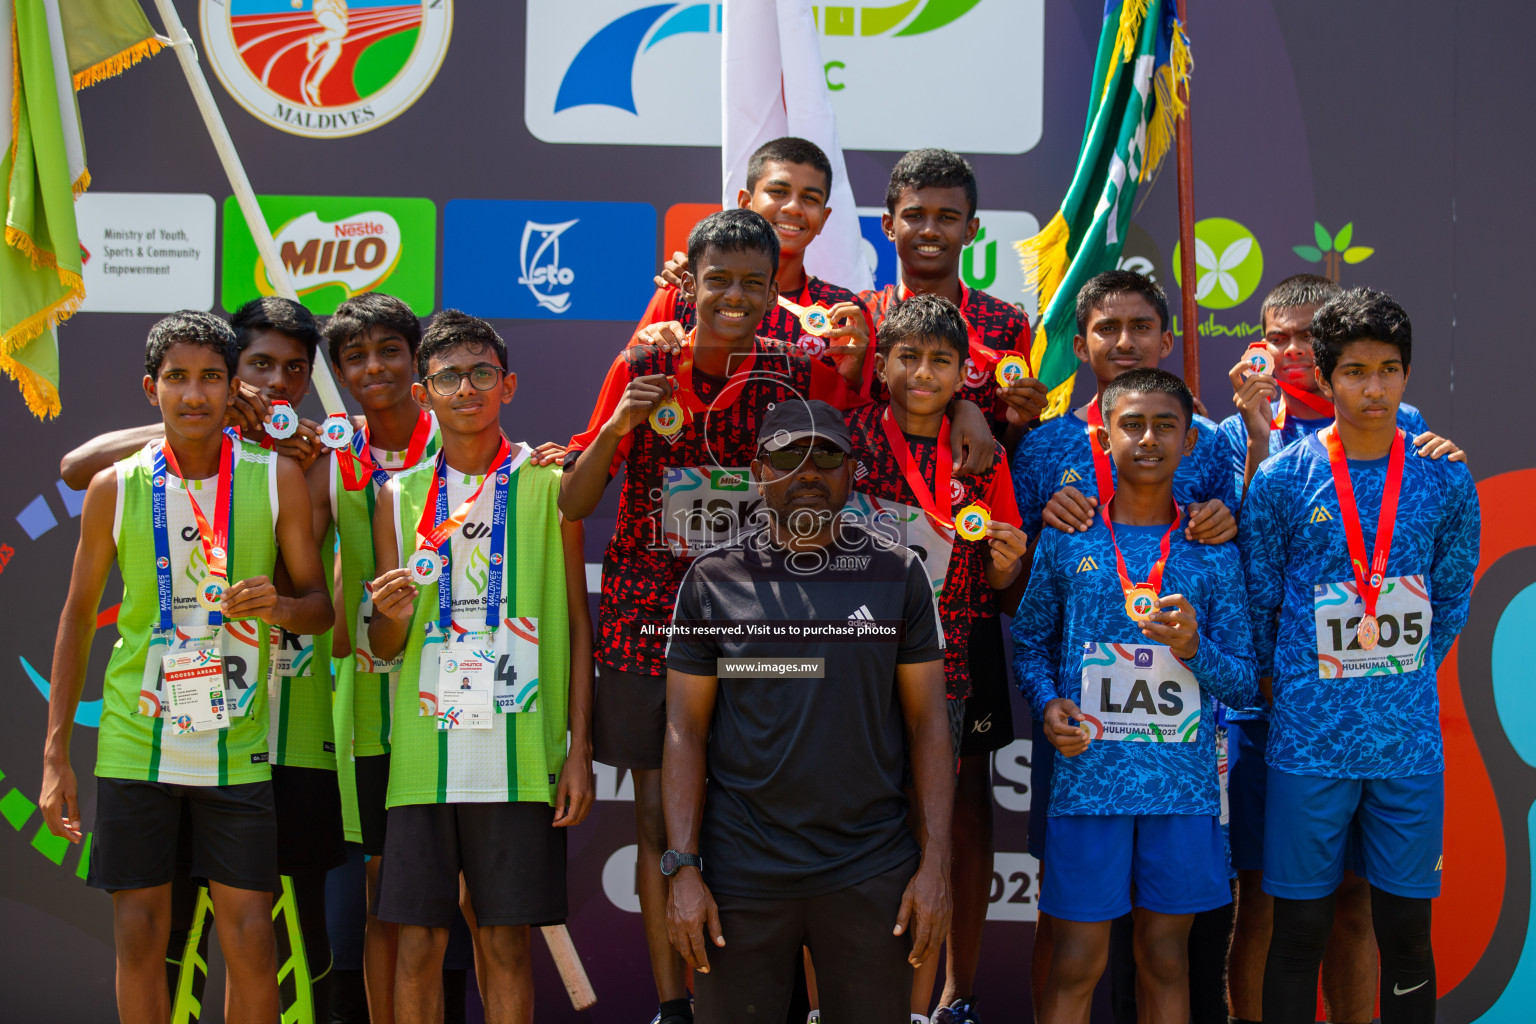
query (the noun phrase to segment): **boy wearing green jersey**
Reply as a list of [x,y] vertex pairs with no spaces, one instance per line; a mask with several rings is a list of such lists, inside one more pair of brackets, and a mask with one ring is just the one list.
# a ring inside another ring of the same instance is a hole
[[[336,616],[332,647],[336,663],[335,728],[347,840],[360,844],[368,859],[365,866],[370,911],[375,906],[384,842],[390,755],[389,735],[397,662],[375,659],[367,643],[366,625],[373,608],[363,583],[375,577],[372,519],[380,489],[390,476],[436,456],[440,442],[435,419],[412,398],[416,353],[422,335],[419,321],[405,302],[381,292],[359,294],[341,304],[325,326],[329,357],[336,375],[365,414],[348,447],[331,451],[311,468],[309,477],[315,535],[326,539],[323,550],[337,550]],[[364,936],[364,978],[371,1017],[392,1022],[397,928],[368,913]]]
[[417,350],[416,400],[436,416],[443,441],[439,455],[389,480],[380,491],[374,521],[374,615],[367,629],[374,658],[403,657],[390,736],[388,818],[377,917],[400,924],[395,995],[396,1020],[436,1021],[442,1016],[441,966],[449,925],[459,910],[461,873],[474,927],[482,997],[490,1024],[532,1021],[533,989],[527,926],[556,923],[566,916],[565,832],[584,818],[592,802],[590,719],[593,657],[580,529],[558,514],[560,470],[538,465],[528,444],[511,444],[501,432],[500,412],[517,391],[503,341],[485,321],[447,309],[433,318]]
[[[271,624],[304,635],[329,628],[330,603],[310,527],[307,490],[299,466],[221,431],[229,404],[238,392],[236,341],[228,324],[208,314],[186,310],[159,321],[149,335],[143,391],[162,416],[164,437],[92,477],[82,510],[81,537],[55,650],[41,804],[52,833],[79,843],[83,837],[76,780],[69,762],[69,743],[102,593],[114,562],[124,582],[117,643],[107,668],[97,759],[98,794],[89,883],[113,893],[120,1019],[161,1024],[170,1014],[163,959],[171,923],[171,885],[186,806],[193,876],[208,880],[229,975],[228,1021],[271,1022],[279,1012],[271,893],[278,889],[277,832],[268,748],[266,628]],[[272,579],[279,556],[287,567],[292,597],[280,594]]]

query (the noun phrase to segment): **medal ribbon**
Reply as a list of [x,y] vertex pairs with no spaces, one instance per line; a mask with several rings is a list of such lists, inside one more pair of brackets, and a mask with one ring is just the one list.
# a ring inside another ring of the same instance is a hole
[[1335,416],[1335,410],[1333,404],[1317,394],[1300,389],[1277,378],[1275,383],[1282,393],[1275,415],[1271,423],[1271,430],[1283,429],[1288,415],[1287,398],[1291,398],[1321,416],[1331,418]]
[[1174,516],[1172,522],[1160,541],[1158,558],[1150,570],[1147,580],[1144,584],[1134,583],[1130,578],[1124,558],[1116,540],[1114,526],[1107,502],[1104,507],[1103,519],[1109,532],[1112,545],[1116,555],[1116,567],[1123,593],[1128,600],[1132,590],[1139,586],[1146,586],[1160,596],[1163,573],[1170,551],[1172,536],[1179,526],[1182,518],[1182,510],[1174,501]]
[[1115,486],[1109,455],[1102,447],[1096,430],[1104,425],[1098,396],[1096,395],[1090,404],[1087,413],[1087,432],[1093,461],[1099,506],[1106,509],[1114,494]]
[[[232,512],[232,486],[233,442],[227,435],[221,439],[221,452],[215,495],[215,517],[211,527],[189,486],[185,490],[193,512],[209,573],[228,583],[228,535]],[[166,477],[167,471],[187,483],[170,445],[163,443],[155,450],[152,466],[152,516],[161,630],[173,629],[171,572],[169,560],[168,517],[166,503]],[[221,611],[210,611],[208,624],[216,629],[222,625]]]
[[[382,487],[390,478],[390,473],[378,466],[372,458],[369,429],[366,425],[355,434],[349,446],[335,451],[344,489],[348,491],[361,490],[370,479],[376,487]],[[430,439],[432,430],[432,416],[424,410],[420,414],[409,441],[402,470],[417,465]]]
[[887,407],[881,418],[882,428],[893,456],[901,468],[909,487],[916,496],[922,509],[939,530],[941,536],[948,537],[955,531],[954,515],[945,516],[938,510],[951,507],[952,503],[948,501],[953,470],[953,456],[950,443],[950,424],[947,416],[942,422],[937,441],[938,465],[933,488],[929,488],[904,436]]
[[812,304],[809,292],[809,274],[796,296],[796,300],[792,301],[781,292],[776,303],[798,317]]
[[707,414],[710,408],[720,409],[733,405],[748,382],[757,357],[756,347],[729,377],[726,385],[717,397],[707,407],[698,397],[693,388],[693,363],[692,348],[695,329],[685,339],[675,377],[669,378],[675,396],[690,417]]
[[1347,459],[1336,425],[1323,432],[1340,507],[1349,553],[1358,591],[1367,615],[1374,617],[1377,601],[1384,578],[1398,506],[1405,460],[1405,436],[1401,428],[1395,431],[1390,453],[1369,576],[1367,576],[1363,531],[1348,469]]

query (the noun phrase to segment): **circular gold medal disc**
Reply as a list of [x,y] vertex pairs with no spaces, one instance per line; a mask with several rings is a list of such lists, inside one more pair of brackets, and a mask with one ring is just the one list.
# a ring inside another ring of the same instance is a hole
[[824,337],[834,328],[828,316],[829,311],[818,306],[804,308],[799,317],[801,325],[808,334],[818,337]]
[[1365,650],[1373,650],[1377,645],[1380,637],[1379,624],[1376,616],[1372,614],[1366,614],[1361,619],[1357,627],[1357,636],[1361,647]]
[[204,578],[198,585],[197,599],[201,607],[209,611],[217,611],[221,608],[225,587],[224,580],[216,576],[211,575]]
[[1028,377],[1029,369],[1025,361],[1017,355],[1003,356],[995,368],[994,377],[1000,387],[1009,387]]
[[1149,586],[1141,585],[1132,588],[1126,593],[1125,604],[1125,609],[1129,617],[1138,622],[1144,622],[1157,610],[1159,594]]
[[955,523],[957,533],[964,539],[970,541],[978,540],[985,536],[989,522],[989,516],[986,509],[975,503],[964,506],[956,516]]
[[664,437],[669,437],[679,432],[683,426],[683,409],[674,397],[660,404],[651,414],[648,422],[653,430]]

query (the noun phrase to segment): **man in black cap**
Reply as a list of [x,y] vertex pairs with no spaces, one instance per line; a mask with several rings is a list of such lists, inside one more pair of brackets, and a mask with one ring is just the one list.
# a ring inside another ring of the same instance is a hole
[[[661,867],[670,880],[668,923],[671,940],[695,971],[695,1012],[698,1023],[784,1020],[800,946],[808,946],[816,967],[821,1008],[831,1020],[905,1021],[913,965],[938,954],[950,917],[948,869],[954,760],[944,693],[943,634],[928,578],[916,554],[842,514],[852,480],[851,440],[841,414],[823,401],[782,402],[763,419],[751,472],[764,501],[759,528],[694,560],[680,586],[668,650],[667,727],[662,780],[669,847]],[[909,752],[917,812],[911,828],[904,776]]]

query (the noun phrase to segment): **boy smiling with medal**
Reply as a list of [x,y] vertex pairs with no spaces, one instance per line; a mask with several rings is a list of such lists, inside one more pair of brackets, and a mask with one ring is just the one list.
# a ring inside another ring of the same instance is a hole
[[1263,1020],[1276,1024],[1313,1019],[1318,968],[1330,930],[1348,835],[1356,834],[1381,959],[1380,992],[1383,1019],[1431,1021],[1437,996],[1430,934],[1431,899],[1440,892],[1444,783],[1436,672],[1464,624],[1478,555],[1480,518],[1476,488],[1464,464],[1404,456],[1408,442],[1398,418],[1411,362],[1412,326],[1399,304],[1380,292],[1355,288],[1325,303],[1310,321],[1318,389],[1335,409],[1335,424],[1288,447],[1261,465],[1245,500],[1242,532],[1260,675],[1272,680],[1263,872],[1263,890],[1274,897],[1273,928],[1263,986]]
[[[84,502],[79,549],[56,647],[41,805],[52,832],[81,842],[79,798],[67,751],[102,593],[114,561],[125,586],[116,628],[121,636],[107,670],[97,764],[98,795],[89,883],[113,893],[120,1012],[124,1020],[169,1020],[164,954],[172,925],[171,890],[184,802],[191,803],[192,875],[208,880],[230,975],[229,1020],[270,1022],[279,1012],[271,895],[278,887],[277,831],[268,750],[265,644],[251,664],[225,663],[232,637],[263,637],[267,623],[310,635],[328,628],[331,606],[310,528],[307,492],[298,465],[221,432],[227,408],[237,391],[235,338],[227,323],[206,313],[183,311],[159,321],[149,334],[143,390],[163,416],[163,438],[93,477]],[[281,595],[271,580],[278,557],[286,564],[293,597]]]
[[1174,497],[1174,474],[1195,443],[1192,396],[1178,377],[1153,367],[1123,373],[1103,389],[1096,442],[1108,449],[1118,476],[1113,498],[1091,527],[1077,534],[1048,529],[1039,537],[1027,590],[1013,625],[1015,667],[1022,691],[1042,713],[1044,735],[1057,749],[1045,852],[1052,868],[1043,879],[1039,910],[1053,919],[1052,950],[1038,1018],[1051,1024],[1084,1020],[1110,947],[1111,922],[1135,907],[1139,1002],[1155,1020],[1183,1020],[1189,1017],[1188,938],[1194,915],[1229,903],[1225,846],[1220,826],[1215,741],[1215,702],[1241,706],[1254,698],[1255,676],[1247,608],[1231,581],[1242,573],[1236,546],[1195,544],[1182,534],[1183,511]]
[[[916,295],[890,308],[878,331],[877,373],[890,402],[862,408],[847,414],[856,462],[854,494],[847,508],[884,524],[871,527],[882,534],[894,529],[901,543],[919,552],[938,600],[945,636],[946,701],[957,760],[964,754],[980,754],[979,760],[989,764],[988,749],[966,750],[962,729],[973,686],[970,639],[986,593],[1010,586],[1019,576],[1027,541],[1021,529],[1002,445],[996,443],[995,462],[981,473],[962,477],[953,474],[946,409],[961,383],[968,351],[967,326],[954,304],[936,295]],[[966,863],[957,857],[953,869],[955,915],[948,942],[963,945],[968,953],[951,952],[951,961],[978,949],[992,873],[965,870]],[[971,814],[955,818],[957,852],[975,834],[991,835],[989,773],[966,772],[960,779],[981,792],[962,805]],[[938,960],[932,957],[915,972],[912,1005],[913,1017],[929,1012]],[[955,998],[970,1002],[970,982],[957,982]],[[999,662],[994,669],[1005,678],[1007,668]]]
[[584,819],[593,797],[590,763],[591,638],[579,528],[562,522],[557,507],[560,471],[535,464],[531,447],[506,440],[499,415],[517,391],[504,342],[486,322],[449,309],[433,318],[418,347],[416,401],[436,416],[443,444],[437,456],[389,480],[379,492],[373,531],[377,572],[369,639],[375,659],[403,658],[390,742],[387,832],[377,918],[400,925],[395,995],[396,1016],[410,1020],[442,1019],[442,962],[449,926],[460,910],[460,873],[473,914],[488,1020],[531,1021],[533,986],[527,927],[566,917],[566,828]]

